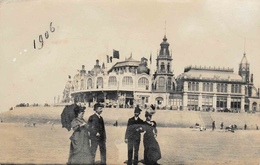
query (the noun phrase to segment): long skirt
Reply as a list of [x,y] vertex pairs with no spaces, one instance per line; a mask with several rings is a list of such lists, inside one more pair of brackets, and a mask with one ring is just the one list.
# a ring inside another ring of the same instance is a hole
[[144,163],[148,165],[151,165],[156,164],[159,159],[161,159],[161,153],[159,145],[157,141],[154,136],[150,134],[151,135],[144,134],[144,141],[143,139],[144,145]]
[[89,139],[88,135],[86,131],[75,131],[71,137],[70,136],[71,141],[70,148],[70,152],[69,157],[68,164],[91,164],[91,156]]

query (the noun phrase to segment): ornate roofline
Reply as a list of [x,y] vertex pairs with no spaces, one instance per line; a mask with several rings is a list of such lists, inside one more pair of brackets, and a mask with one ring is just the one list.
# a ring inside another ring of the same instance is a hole
[[192,65],[188,66],[184,68],[184,72],[187,72],[191,70],[202,70],[215,71],[230,72],[234,72],[234,69],[233,68],[217,67],[213,66],[215,67],[212,67],[208,66],[210,67],[204,66],[195,66],[197,65],[193,66]]

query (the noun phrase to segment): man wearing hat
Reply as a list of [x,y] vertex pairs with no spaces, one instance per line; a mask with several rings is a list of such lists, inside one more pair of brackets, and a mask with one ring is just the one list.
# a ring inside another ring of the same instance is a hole
[[90,148],[92,155],[92,164],[96,163],[95,162],[95,158],[97,147],[98,145],[100,149],[101,164],[106,164],[106,134],[105,130],[104,121],[102,117],[101,116],[103,105],[99,104],[101,103],[97,103],[94,105],[94,109],[95,113],[89,117],[88,121],[90,136],[91,144],[91,148]]
[[[139,116],[142,110],[138,107],[140,106],[136,106],[134,112],[134,116],[128,120],[127,127],[125,135],[125,142],[127,143],[128,153],[128,160],[127,164],[129,165],[133,165],[131,164],[137,165],[138,163],[138,156],[140,141],[141,136],[141,132],[143,132],[143,130],[142,126],[144,122],[143,120],[139,118]],[[134,151],[134,162],[132,162],[133,153]]]

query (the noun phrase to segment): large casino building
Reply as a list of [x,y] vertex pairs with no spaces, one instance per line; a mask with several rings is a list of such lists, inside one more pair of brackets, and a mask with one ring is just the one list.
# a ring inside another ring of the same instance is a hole
[[151,73],[151,66],[150,59],[142,58],[138,60],[133,59],[132,55],[123,61],[115,59],[109,63],[100,65],[98,59],[92,70],[86,72],[84,64],[79,72],[71,78],[70,75],[65,87],[63,94],[63,102],[67,103],[71,102],[75,99],[92,107],[95,102],[102,102],[108,107],[130,108],[137,105],[144,107],[152,104],[156,105],[157,109],[187,110],[210,111],[245,112],[256,112],[260,111],[260,100],[259,89],[256,89],[253,83],[253,74],[250,73],[250,66],[244,52],[239,68],[238,75],[233,69],[227,68],[189,66],[185,68],[183,73],[175,77],[172,64],[172,55],[169,50],[169,44],[165,35],[160,46],[160,50],[157,55],[156,60],[155,72]]

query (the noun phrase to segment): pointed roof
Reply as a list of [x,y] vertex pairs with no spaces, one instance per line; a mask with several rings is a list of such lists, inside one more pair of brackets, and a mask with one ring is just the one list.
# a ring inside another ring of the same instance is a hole
[[163,42],[160,44],[161,46],[164,45],[168,47],[169,45],[169,43],[167,41],[166,35],[164,35]]
[[244,55],[241,61],[241,64],[249,64],[247,58],[246,57],[246,53],[244,53]]

